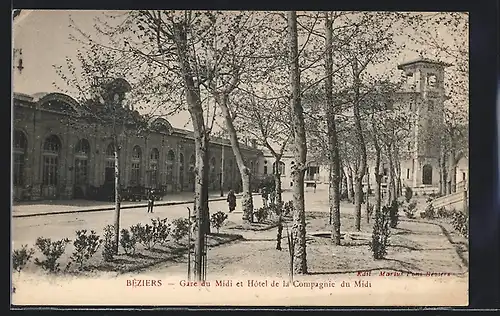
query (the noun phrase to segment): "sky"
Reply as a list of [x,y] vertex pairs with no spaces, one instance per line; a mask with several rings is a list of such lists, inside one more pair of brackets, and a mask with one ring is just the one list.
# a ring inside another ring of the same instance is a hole
[[[30,94],[41,92],[57,92],[53,82],[59,85],[65,85],[54,70],[53,65],[64,65],[66,56],[71,58],[75,56],[80,44],[69,39],[70,30],[69,23],[70,14],[79,27],[85,31],[92,32],[93,26],[93,19],[102,11],[65,11],[61,10],[47,11],[31,11],[23,10],[20,16],[16,18],[13,27],[13,45],[15,49],[22,49],[23,63],[24,69],[20,75],[18,71],[14,71],[13,86],[13,91]],[[407,38],[399,38],[395,40],[405,44],[406,48],[401,50],[397,57],[387,63],[385,68],[396,69],[397,64],[417,58],[418,54],[414,50],[411,43],[407,42]],[[192,129],[187,110],[167,118],[174,127]]]

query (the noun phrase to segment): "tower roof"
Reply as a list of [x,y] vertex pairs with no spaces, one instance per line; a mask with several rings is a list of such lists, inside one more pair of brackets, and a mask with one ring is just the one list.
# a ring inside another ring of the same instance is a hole
[[433,60],[426,58],[420,57],[418,58],[398,65],[398,69],[402,70],[408,66],[415,64],[421,63],[424,64],[430,64],[446,67],[452,66],[452,64],[447,63],[439,61]]

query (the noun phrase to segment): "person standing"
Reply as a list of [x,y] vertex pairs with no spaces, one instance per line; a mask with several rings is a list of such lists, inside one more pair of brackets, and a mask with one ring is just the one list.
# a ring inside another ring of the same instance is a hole
[[267,187],[263,187],[261,190],[261,195],[264,207],[267,207],[268,205],[268,199],[269,193],[268,195]]
[[235,192],[231,189],[228,194],[227,196],[227,200],[229,208],[229,213],[233,212],[235,210],[236,204],[236,199]]
[[148,213],[153,213],[154,201],[154,196],[153,191],[150,191],[148,197]]

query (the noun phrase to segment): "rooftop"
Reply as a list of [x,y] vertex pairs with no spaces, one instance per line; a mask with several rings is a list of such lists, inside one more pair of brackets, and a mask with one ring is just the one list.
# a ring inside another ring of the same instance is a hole
[[421,57],[414,60],[409,61],[398,65],[398,69],[402,70],[403,69],[408,66],[419,63],[424,63],[436,65],[444,67],[448,67],[453,65],[451,64],[435,60],[433,60],[426,58]]

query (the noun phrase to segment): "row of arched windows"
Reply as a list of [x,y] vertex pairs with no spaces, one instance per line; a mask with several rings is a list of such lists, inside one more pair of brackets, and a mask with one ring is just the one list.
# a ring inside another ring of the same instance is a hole
[[[146,168],[146,186],[151,187],[158,187],[163,177],[165,183],[172,184],[178,181],[182,188],[184,185],[184,166],[185,162],[184,155],[180,152],[179,159],[179,180],[175,178],[174,166],[176,165],[176,156],[173,150],[169,150],[166,156],[165,167],[165,177],[159,176],[160,166],[160,151],[156,148],[152,148],[149,154],[149,163]],[[42,157],[42,185],[47,186],[56,187],[59,181],[60,155],[62,146],[59,137],[55,135],[51,135],[45,139],[43,144]],[[86,139],[80,139],[76,144],[74,148],[74,183],[77,185],[86,185],[89,181],[90,142]],[[19,186],[24,185],[25,177],[25,164],[28,146],[26,137],[24,133],[20,131],[15,131],[14,136],[13,149],[14,157],[14,185]],[[132,154],[130,164],[131,171],[129,185],[133,186],[141,184],[142,166],[143,158],[142,149],[138,146],[134,146]],[[104,154],[105,166],[105,182],[109,182],[114,180],[115,152],[113,143],[109,143]],[[210,160],[209,171],[210,182],[213,186],[217,186],[219,179],[219,171],[216,167],[216,160],[213,156]],[[189,162],[189,186],[194,188],[194,176],[195,156],[191,155]],[[229,159],[226,176],[231,180],[233,173],[233,162]]]
[[[59,178],[59,170],[61,147],[61,140],[55,135],[51,135],[45,139],[42,149],[42,184],[48,186],[57,186]],[[80,139],[75,146],[74,153],[74,160],[75,184],[80,185],[88,184],[90,152],[90,144],[88,140],[84,139]],[[28,145],[26,135],[20,131],[15,131],[13,140],[14,168],[14,185],[19,186],[24,184],[24,176]],[[134,146],[131,159],[131,170],[130,185],[139,185],[142,172],[142,149],[138,146]],[[157,186],[160,180],[158,175],[160,156],[160,151],[156,148],[152,148],[149,155],[148,176],[148,185]],[[114,178],[115,152],[113,142],[107,146],[105,153],[105,181],[110,181]],[[173,150],[169,150],[166,157],[166,172],[165,181],[168,183],[174,183],[174,176],[175,154]],[[179,159],[181,178],[184,171],[184,156],[181,152]],[[194,166],[195,159],[193,154],[189,162]]]

